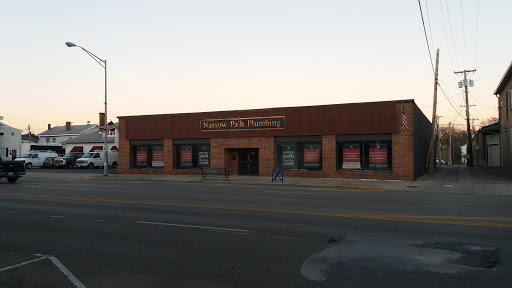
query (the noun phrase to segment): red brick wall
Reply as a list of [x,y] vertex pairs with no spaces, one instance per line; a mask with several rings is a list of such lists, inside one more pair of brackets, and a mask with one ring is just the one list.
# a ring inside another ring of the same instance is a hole
[[[237,138],[214,138],[210,139],[211,163],[211,167],[226,167],[226,153],[228,158],[236,154],[236,150],[232,150],[230,149],[243,148],[259,148],[259,176],[271,176],[274,165],[274,137],[239,137]],[[237,175],[237,170],[229,171],[231,175]],[[229,164],[232,170],[233,164]]]
[[[408,124],[408,130],[403,130],[401,126],[402,104],[395,104],[394,110],[397,115],[396,128],[396,133],[392,134],[392,172],[365,172],[337,171],[336,146],[336,135],[322,135],[322,171],[285,171],[285,176],[296,177],[310,177],[361,179],[391,179],[414,180],[413,110],[414,103],[404,103]],[[236,148],[259,148],[259,176],[271,176],[275,161],[274,137],[234,137],[232,138],[210,138],[210,145],[211,167],[226,167],[232,175],[238,175],[238,157]],[[173,169],[173,139],[164,139],[164,169],[130,169],[130,150],[129,141],[125,138],[126,118],[120,118],[119,143],[120,147],[119,168],[119,173],[153,174],[200,175],[200,170]]]
[[[393,179],[408,180],[414,180],[414,161],[413,124],[413,103],[404,103],[408,126],[408,130],[402,129],[401,119],[402,113],[402,104],[395,104],[395,111],[400,117],[396,124],[398,132],[392,135],[392,163]],[[430,131],[425,131],[425,133],[430,133]]]

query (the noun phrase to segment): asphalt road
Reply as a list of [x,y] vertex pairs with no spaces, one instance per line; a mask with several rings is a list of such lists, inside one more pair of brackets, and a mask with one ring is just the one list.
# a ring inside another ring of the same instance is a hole
[[41,178],[28,175],[14,184],[0,181],[0,287],[510,287],[511,279],[512,199],[507,195],[491,195],[321,189],[317,188],[251,186],[199,183],[159,183],[128,181]]

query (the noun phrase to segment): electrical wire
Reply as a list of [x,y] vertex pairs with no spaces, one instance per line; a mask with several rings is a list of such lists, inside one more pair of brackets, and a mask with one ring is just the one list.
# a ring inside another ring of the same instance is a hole
[[[449,99],[451,99],[464,93],[465,92],[460,92],[462,93],[459,93],[449,97]],[[429,104],[429,105],[422,106],[420,107],[421,109],[426,108],[432,106],[433,106],[433,104]],[[442,102],[447,101],[447,99],[443,99],[439,101],[436,103],[440,103]]]
[[478,52],[479,34],[479,0],[477,0],[477,24],[476,35],[477,33],[476,40],[476,54],[475,58],[476,66],[478,66]]
[[483,106],[488,108],[497,109],[497,107],[489,106],[482,103],[476,99],[475,95],[474,95],[471,93],[468,94],[471,95],[476,102]]
[[464,16],[463,11],[462,0],[459,0],[460,4],[461,12],[462,28],[463,36],[463,40],[465,55],[465,64],[467,67],[467,58],[466,41],[465,35],[464,22]]
[[[450,63],[451,66],[454,71],[456,70],[453,64],[452,57],[451,49],[448,47],[450,47],[447,32],[444,16],[444,14],[442,0],[438,0],[440,1],[442,15],[442,19],[444,31],[444,33],[449,55],[449,59]],[[455,75],[451,75],[454,76],[455,78]]]
[[435,73],[434,70],[434,66],[433,64],[431,52],[429,44],[426,30],[425,26],[424,19],[422,11],[422,9],[421,5],[420,0],[418,0],[419,7],[422,21],[423,25],[424,32],[425,38],[427,44],[428,52],[429,53],[432,70],[433,73]]
[[456,108],[453,105],[449,99],[441,85],[438,82],[438,85],[445,97],[448,101],[452,107],[458,114],[465,119],[462,115],[460,115],[460,111],[459,113]]
[[460,66],[458,61],[457,52],[455,45],[454,37],[453,35],[453,31],[452,27],[450,14],[449,11],[448,4],[447,0],[445,0],[445,3],[447,11],[448,18],[449,22],[450,30],[452,41],[455,57],[456,62],[457,66],[457,69]]
[[430,33],[431,43],[432,48],[433,50],[435,46],[434,43],[432,33],[431,23],[429,17],[428,0],[425,0],[425,3],[427,15],[427,19]]

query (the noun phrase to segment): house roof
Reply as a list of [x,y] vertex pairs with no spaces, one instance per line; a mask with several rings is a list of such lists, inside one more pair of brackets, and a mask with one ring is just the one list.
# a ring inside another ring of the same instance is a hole
[[87,124],[85,125],[71,125],[71,129],[70,130],[66,130],[66,126],[60,126],[54,127],[50,129],[39,134],[37,135],[40,136],[48,136],[69,135],[79,135],[83,133],[92,128],[98,126],[95,124]]
[[505,73],[502,78],[494,93],[494,95],[498,95],[505,87],[508,82],[512,77],[512,62],[511,62]]
[[480,130],[484,133],[486,132],[490,133],[494,133],[498,132],[499,134],[500,130],[500,122],[498,122],[496,123],[482,127]]
[[25,140],[28,141],[29,139],[33,142],[39,142],[39,136],[34,135],[36,134],[31,134],[29,138],[29,134],[28,133],[26,134],[22,134],[21,136],[21,140]]
[[[103,133],[99,133],[99,131],[93,131],[95,132],[88,133],[69,140],[64,141],[61,143],[66,144],[89,143],[104,143],[104,135]],[[114,143],[114,137],[107,137],[107,142],[110,143]]]
[[2,122],[0,122],[0,127],[9,127],[16,130],[20,130],[21,132],[21,129],[18,129],[8,125]]

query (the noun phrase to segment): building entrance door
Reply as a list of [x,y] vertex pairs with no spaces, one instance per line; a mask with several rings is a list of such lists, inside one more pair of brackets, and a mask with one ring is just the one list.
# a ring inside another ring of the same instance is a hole
[[251,148],[249,149],[238,149],[238,175],[259,175],[259,148]]

